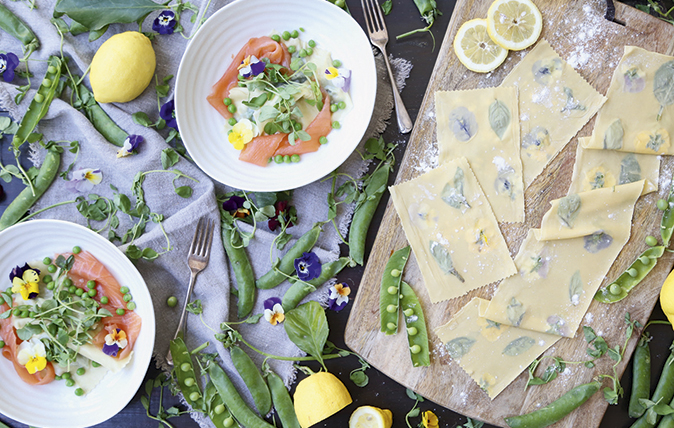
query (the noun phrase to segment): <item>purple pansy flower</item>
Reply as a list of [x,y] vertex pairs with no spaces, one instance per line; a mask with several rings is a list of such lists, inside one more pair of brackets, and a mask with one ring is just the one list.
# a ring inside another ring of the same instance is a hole
[[350,288],[347,284],[342,283],[338,283],[330,287],[329,299],[328,304],[328,308],[334,311],[340,311],[348,304],[349,300]]
[[127,336],[125,332],[118,328],[114,328],[109,334],[105,336],[105,343],[102,349],[103,353],[112,357],[116,357],[120,349],[125,348],[128,344]]
[[102,180],[102,173],[100,169],[82,168],[72,172],[72,177],[70,181],[66,182],[66,187],[73,192],[85,193],[93,189],[93,186],[99,184]]
[[166,123],[166,125],[175,129],[178,130],[177,122],[175,116],[175,109],[174,100],[172,99],[164,104],[163,104],[160,110],[160,116]]
[[174,12],[170,10],[166,10],[161,12],[153,22],[152,29],[162,35],[173,34],[176,25],[175,16]]
[[227,211],[235,217],[239,218],[243,218],[249,215],[250,211],[244,207],[244,203],[246,199],[240,196],[236,195],[232,195],[226,200],[222,203],[223,210]]
[[25,301],[26,300],[32,299],[38,296],[39,292],[39,270],[33,268],[26,263],[23,267],[17,266],[12,269],[9,276],[12,283],[11,291],[14,293],[20,293]]
[[0,74],[2,74],[5,82],[12,82],[15,76],[15,68],[19,65],[19,61],[18,57],[13,53],[9,52],[6,54],[0,54]]
[[293,223],[287,220],[288,216],[288,211],[291,207],[288,201],[282,200],[275,203],[275,215],[268,220],[268,226],[271,231],[275,231],[277,227],[281,225],[281,221],[278,219],[282,218],[286,219],[287,223],[286,228],[292,227]]
[[294,260],[294,264],[299,280],[306,281],[314,279],[321,275],[322,267],[319,257],[314,252],[304,252],[302,256]]
[[242,77],[247,78],[261,74],[265,70],[266,64],[253,55],[250,55],[242,60],[241,64],[238,67],[239,73]]
[[340,88],[343,92],[348,92],[350,88],[351,78],[351,71],[347,69],[343,69],[339,70],[334,67],[328,67],[324,72],[326,79],[330,81],[336,87]]
[[117,151],[117,157],[125,157],[134,153],[137,148],[144,140],[144,139],[141,135],[137,135],[133,134],[134,135],[129,135],[126,139],[122,148]]
[[284,321],[285,317],[281,299],[277,297],[273,297],[268,299],[264,303],[264,317],[270,324],[275,325]]

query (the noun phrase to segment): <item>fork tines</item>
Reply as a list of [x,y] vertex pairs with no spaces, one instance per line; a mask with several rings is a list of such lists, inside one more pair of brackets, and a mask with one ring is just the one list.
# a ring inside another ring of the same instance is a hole
[[369,33],[374,33],[380,31],[387,31],[385,23],[382,12],[380,7],[375,0],[361,0],[361,3]]
[[204,257],[208,257],[212,243],[214,224],[213,220],[209,219],[201,218],[198,223],[197,228],[189,252],[190,254],[197,255]]

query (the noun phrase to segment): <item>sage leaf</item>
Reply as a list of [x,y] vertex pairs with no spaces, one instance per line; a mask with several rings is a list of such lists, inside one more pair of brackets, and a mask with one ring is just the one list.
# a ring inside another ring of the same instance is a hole
[[327,319],[325,311],[318,302],[312,300],[296,308],[289,311],[285,314],[284,328],[290,340],[301,350],[313,356],[323,365],[322,351],[326,343],[329,331]]
[[440,196],[443,201],[454,208],[459,209],[463,212],[470,207],[470,206],[464,194],[465,175],[462,168],[458,167],[455,173],[452,183],[447,183],[443,189]]
[[451,111],[449,118],[449,125],[456,138],[460,141],[465,142],[469,141],[478,131],[478,124],[475,115],[465,107],[459,107]]
[[570,280],[569,287],[569,295],[570,301],[574,306],[578,305],[580,297],[583,292],[583,285],[579,269],[572,276]]
[[510,301],[506,308],[506,314],[509,321],[513,326],[518,327],[521,323],[522,319],[526,312],[524,308],[523,304],[513,297]]
[[562,113],[574,110],[585,111],[586,107],[579,102],[579,101],[574,98],[572,89],[568,88],[569,87],[564,87],[564,93],[567,98],[567,102],[565,106],[561,111]]
[[584,248],[589,252],[594,254],[602,250],[608,248],[612,244],[613,240],[611,236],[601,231],[592,234],[584,237]]
[[511,115],[510,111],[506,105],[502,101],[496,100],[489,106],[489,121],[491,127],[498,137],[502,140],[503,136],[509,125],[511,121]]
[[539,60],[534,63],[532,67],[532,73],[535,81],[542,85],[548,85],[551,81],[553,76],[558,76],[561,72],[563,65],[562,61],[558,57],[553,59],[549,59]]
[[604,136],[603,145],[603,149],[616,150],[621,149],[623,144],[624,130],[620,119],[616,119],[607,129]]
[[59,18],[65,14],[82,26],[91,31],[95,31],[100,30],[110,24],[117,23],[131,23],[140,22],[149,14],[153,11],[165,9],[165,5],[154,2],[150,0],[116,0],[113,2],[109,0],[59,0],[54,7],[54,17]]
[[661,105],[660,109],[656,118],[658,120],[660,120],[665,106],[671,105],[674,101],[674,60],[665,63],[657,70],[654,76],[653,87],[653,94]]
[[450,254],[448,250],[442,245],[435,241],[430,241],[430,251],[439,267],[445,274],[450,274],[455,276],[461,283],[465,282],[464,278],[458,273],[454,267],[452,259]]
[[570,228],[572,228],[579,213],[581,206],[581,197],[577,194],[571,194],[567,196],[560,199],[558,204],[557,215],[559,219],[563,226]]
[[638,181],[642,179],[640,165],[634,153],[630,153],[623,158],[621,162],[621,167],[618,184],[625,184],[634,182]]
[[514,340],[507,345],[504,349],[502,353],[509,356],[516,356],[520,355],[530,349],[536,342],[534,339],[526,336],[523,336]]
[[476,341],[473,339],[466,337],[459,337],[454,339],[453,339],[445,344],[445,347],[449,354],[452,358],[457,360],[468,353]]

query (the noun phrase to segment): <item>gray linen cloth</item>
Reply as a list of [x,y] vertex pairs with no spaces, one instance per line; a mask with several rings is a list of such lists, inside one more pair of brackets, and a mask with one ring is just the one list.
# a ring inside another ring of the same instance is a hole
[[[172,183],[173,173],[153,173],[148,175],[143,185],[147,204],[153,212],[164,214],[163,227],[170,239],[172,249],[155,260],[135,262],[152,295],[157,328],[154,352],[158,365],[167,370],[165,355],[177,325],[189,278],[189,270],[186,263],[188,250],[198,219],[211,218],[219,225],[219,213],[215,195],[231,190],[212,180],[188,160],[182,158],[174,167],[198,181],[179,178],[175,185],[191,185],[194,194],[186,200],[175,194]],[[135,156],[116,159],[117,148],[106,141],[82,114],[65,101],[56,98],[38,128],[46,141],[77,140],[82,145],[74,168],[99,168],[104,180],[90,192],[113,198],[112,185],[131,197],[131,185],[137,171],[161,170],[160,153],[167,145],[163,137],[168,130],[157,131],[134,124],[130,115],[139,111],[147,112],[152,120],[159,118],[154,83],[138,98],[125,104],[106,104],[101,106],[117,124],[130,134],[141,134],[145,139]],[[249,404],[252,399],[231,364],[228,352],[214,338],[212,329],[218,332],[221,321],[236,321],[236,299],[229,293],[233,276],[227,262],[218,228],[215,233],[209,266],[198,276],[192,299],[202,299],[204,310],[202,317],[188,316],[186,340],[189,349],[210,341],[207,351],[219,353],[225,369]],[[45,60],[51,55],[59,55],[61,37],[50,22],[55,1],[38,1],[38,9],[30,10],[24,2],[7,2],[6,6],[31,27],[41,43],[40,49],[33,54],[29,69],[34,73],[33,88],[37,87],[46,70]],[[287,230],[298,238],[316,222],[327,219],[327,194],[330,188],[330,180],[310,184],[294,191],[292,201],[298,211],[298,224]],[[272,326],[263,319],[257,324],[236,326],[248,342],[264,351],[277,355],[299,356],[303,353],[288,339],[282,325]],[[88,42],[87,34],[65,36],[63,50],[72,71],[81,75],[87,68],[98,47],[113,34],[138,28],[134,25],[111,25],[106,34],[95,42]],[[157,36],[153,42],[157,60],[156,73],[160,79],[176,73],[188,40],[178,34]],[[375,112],[365,137],[373,136],[383,132],[393,107],[392,96],[381,54],[377,53],[378,86]],[[270,267],[269,249],[275,236],[263,223],[247,249],[256,277],[263,275]],[[17,84],[25,85],[25,79],[15,78],[13,85],[0,82],[0,108],[19,121],[33,96],[33,89],[18,107],[13,101]],[[324,264],[339,257],[339,237],[332,225],[327,224],[314,250]],[[36,210],[80,196],[67,188],[65,180],[58,177],[32,210]],[[160,226],[150,222],[145,233],[134,244],[161,252],[166,246],[166,240]],[[73,203],[48,210],[36,217],[59,219],[86,224]],[[271,296],[281,297],[290,284],[286,282],[273,290],[258,290],[254,313],[263,313],[263,302]],[[355,152],[340,168],[341,172],[360,177],[367,167]],[[271,366],[289,386],[296,373],[291,362],[271,361]],[[0,30],[0,50],[16,53],[20,58],[21,46],[17,41]],[[396,58],[393,63],[401,89],[411,68],[411,63]],[[336,220],[341,232],[345,236],[353,208],[341,205]],[[231,1],[214,0],[206,11],[207,0],[193,1],[200,9],[200,15],[207,16]],[[308,297],[323,302],[327,301],[327,284]],[[38,166],[45,153],[35,144],[31,149],[34,161]],[[66,149],[62,157],[61,172],[75,159]],[[181,21],[188,36],[194,30],[187,12]],[[127,216],[119,215],[122,233],[133,224]],[[165,302],[169,296],[178,296],[179,306],[170,309]],[[145,20],[142,30],[150,31],[156,11]],[[212,424],[196,412],[194,418],[204,427]],[[243,346],[257,363],[261,363],[262,357]],[[274,249],[274,257],[283,255]],[[162,101],[172,99],[172,93]]]

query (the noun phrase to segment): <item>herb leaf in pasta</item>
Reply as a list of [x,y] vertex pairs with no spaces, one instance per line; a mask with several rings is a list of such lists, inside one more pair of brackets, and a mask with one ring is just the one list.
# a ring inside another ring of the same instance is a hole
[[460,275],[456,269],[454,268],[453,263],[451,256],[446,248],[439,243],[435,241],[430,241],[430,250],[435,260],[440,268],[444,273],[454,275],[461,283],[465,282],[464,278]]
[[441,196],[443,201],[452,207],[464,211],[470,207],[466,197],[464,195],[465,174],[462,168],[458,167],[457,169],[452,183],[447,183],[443,189]]
[[475,115],[465,107],[458,107],[452,111],[449,116],[449,122],[451,129],[455,136],[459,141],[466,142],[470,140],[478,131],[478,124]]
[[459,359],[463,356],[468,353],[476,341],[473,339],[466,337],[458,337],[448,342],[445,346],[450,356],[454,359]]
[[581,197],[577,194],[572,194],[560,199],[558,204],[557,215],[560,221],[565,227],[572,228],[581,208]]
[[517,356],[525,352],[531,348],[536,342],[532,337],[523,336],[514,340],[507,345],[502,353],[509,356]]
[[517,327],[520,325],[523,318],[525,314],[525,310],[523,304],[513,297],[510,301],[506,308],[506,314],[509,321],[513,326]]
[[579,269],[572,276],[570,280],[569,287],[569,297],[570,301],[574,306],[578,304],[581,296],[583,292],[583,285]]
[[506,105],[502,101],[496,100],[489,106],[489,121],[491,127],[498,137],[502,140],[505,132],[510,124],[511,120],[511,115],[510,111]]
[[600,251],[609,247],[613,243],[613,238],[608,234],[600,231],[584,237],[584,248],[589,252],[594,254]]
[[656,119],[660,120],[665,106],[671,105],[674,101],[674,61],[670,61],[663,64],[656,72],[654,76],[653,87],[654,95],[661,105],[661,106]]
[[615,150],[621,149],[623,144],[624,130],[620,119],[616,119],[607,129],[604,136],[603,147],[604,149]]
[[623,158],[621,162],[621,168],[619,178],[619,184],[625,184],[630,183],[641,180],[641,168],[637,159],[635,155],[630,153]]

